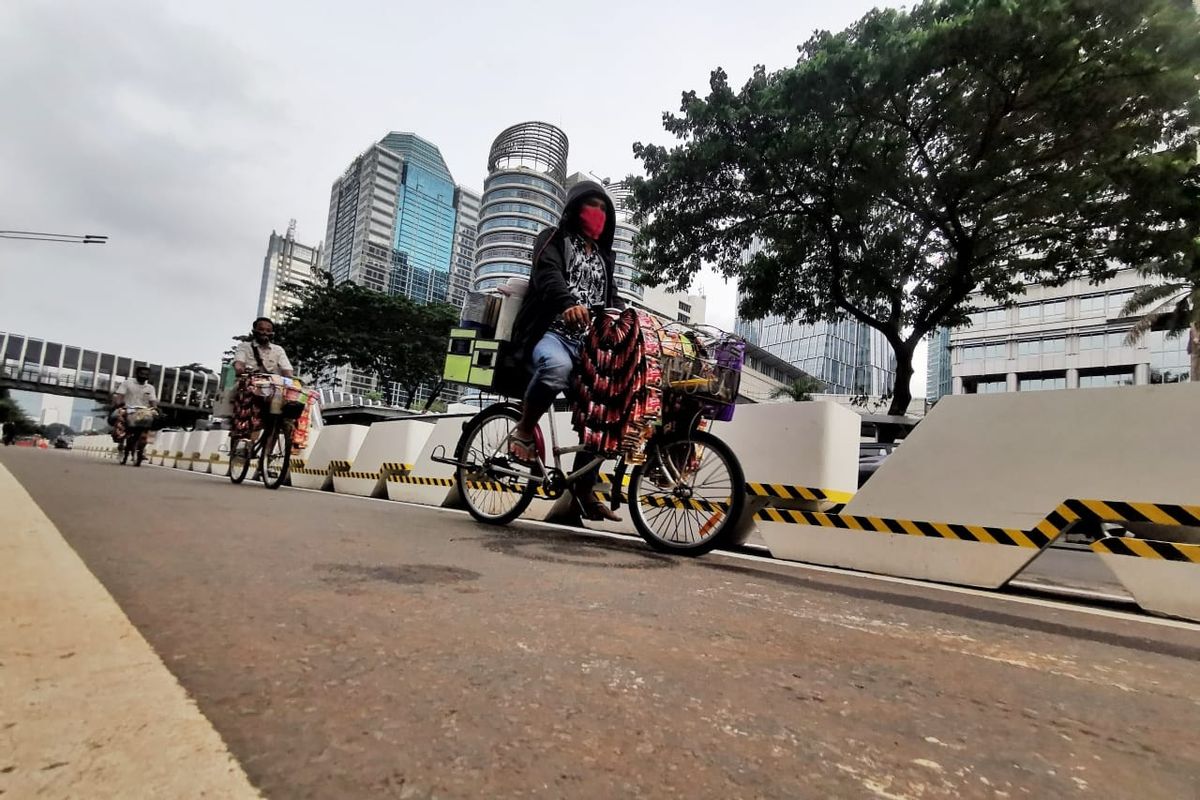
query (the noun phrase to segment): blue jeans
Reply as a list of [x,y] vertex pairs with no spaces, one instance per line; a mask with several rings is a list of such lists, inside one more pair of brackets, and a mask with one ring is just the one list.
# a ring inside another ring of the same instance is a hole
[[552,331],[548,331],[535,346],[532,353],[533,374],[525,397],[526,403],[537,403],[544,406],[550,405],[557,396],[569,388],[574,370],[579,361],[579,344],[569,340]]
[[[536,345],[532,352],[533,375],[525,396],[525,403],[539,403],[548,408],[557,396],[570,388],[572,375],[580,359],[580,345],[552,331],[548,331]],[[593,502],[592,491],[597,479],[599,464],[587,473],[578,477],[571,491],[585,503]],[[596,456],[588,450],[576,453],[571,472],[581,469]]]

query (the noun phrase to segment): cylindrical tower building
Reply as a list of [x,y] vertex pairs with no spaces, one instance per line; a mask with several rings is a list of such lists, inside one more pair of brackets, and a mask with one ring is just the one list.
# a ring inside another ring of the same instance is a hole
[[633,248],[633,239],[639,230],[631,223],[630,216],[629,199],[632,191],[623,181],[606,184],[607,191],[613,201],[616,211],[616,227],[613,248],[616,260],[615,277],[619,290],[626,299],[642,299],[645,288],[636,282],[640,272],[635,267]]
[[474,291],[488,291],[504,283],[511,277],[529,277],[534,239],[544,228],[557,224],[564,207],[568,146],[567,134],[555,126],[541,122],[526,122],[509,127],[496,138],[489,153],[488,170],[481,202],[476,247],[473,286]]

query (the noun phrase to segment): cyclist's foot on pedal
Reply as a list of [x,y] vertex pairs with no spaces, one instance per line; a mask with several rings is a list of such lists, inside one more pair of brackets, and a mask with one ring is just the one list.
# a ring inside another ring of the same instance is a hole
[[598,501],[590,502],[578,502],[577,504],[580,515],[583,520],[592,521],[599,521],[618,522],[623,521],[621,517],[605,503]]
[[508,451],[510,456],[519,462],[531,464],[535,463],[537,458],[536,439],[531,435],[527,436],[514,429],[508,436]]

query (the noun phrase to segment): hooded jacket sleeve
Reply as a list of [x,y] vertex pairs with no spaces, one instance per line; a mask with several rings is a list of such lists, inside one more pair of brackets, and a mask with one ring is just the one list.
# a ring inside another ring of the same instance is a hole
[[532,270],[531,281],[537,290],[537,294],[548,306],[547,310],[556,316],[579,302],[568,286],[563,261],[562,249],[555,244],[554,237],[555,229],[547,229],[539,235],[534,248],[535,258]]

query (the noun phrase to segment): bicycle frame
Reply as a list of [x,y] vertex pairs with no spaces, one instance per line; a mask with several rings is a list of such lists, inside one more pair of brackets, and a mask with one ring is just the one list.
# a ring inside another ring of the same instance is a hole
[[[585,474],[601,465],[606,459],[598,454],[583,466],[568,474],[562,470],[562,456],[587,450],[583,445],[559,447],[554,410],[552,406],[547,412],[546,423],[550,432],[550,450],[548,454],[556,471],[564,475],[565,482],[570,486]],[[540,469],[541,475],[534,475],[530,472],[524,472],[493,465],[489,469],[496,475],[525,479],[542,486],[547,485],[550,481],[546,462],[539,453],[536,466]],[[432,460],[464,466],[461,462],[451,459],[440,459],[436,457]]]

